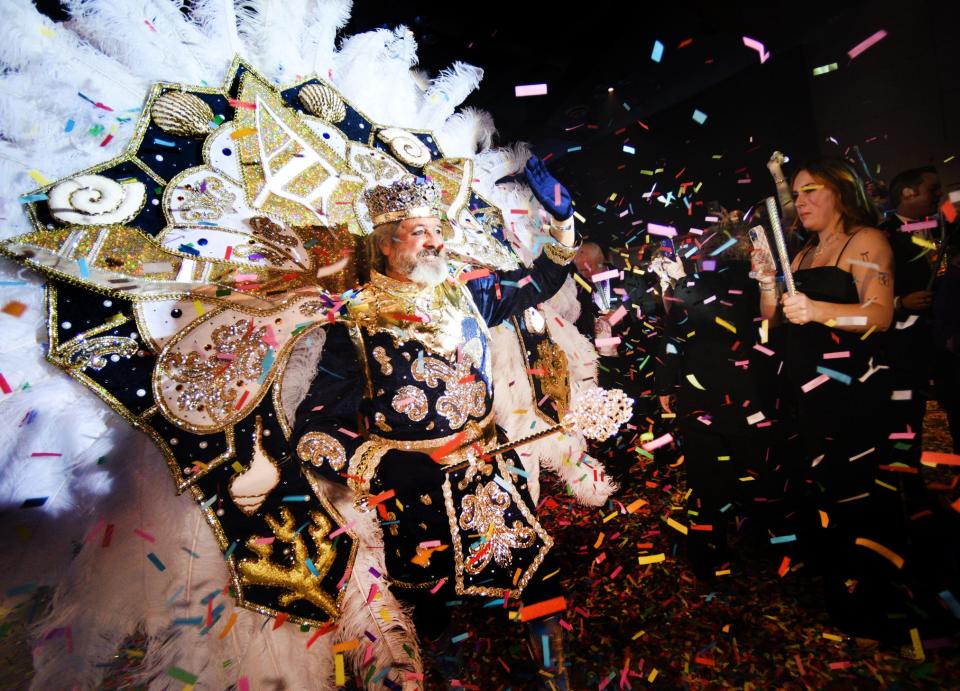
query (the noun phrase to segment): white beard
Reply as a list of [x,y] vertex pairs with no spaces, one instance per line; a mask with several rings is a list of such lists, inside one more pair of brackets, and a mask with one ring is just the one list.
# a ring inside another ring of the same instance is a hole
[[447,256],[445,250],[434,256],[430,255],[422,256],[404,256],[398,257],[398,272],[408,277],[410,281],[428,287],[434,287],[444,282],[448,276]]

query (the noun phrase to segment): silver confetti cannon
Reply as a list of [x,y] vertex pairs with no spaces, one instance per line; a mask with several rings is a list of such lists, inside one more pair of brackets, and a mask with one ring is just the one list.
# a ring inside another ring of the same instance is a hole
[[796,292],[796,288],[787,251],[784,233],[780,221],[780,214],[775,197],[771,196],[765,199],[766,208],[770,222],[770,224],[782,270],[785,284],[788,295],[793,296]]

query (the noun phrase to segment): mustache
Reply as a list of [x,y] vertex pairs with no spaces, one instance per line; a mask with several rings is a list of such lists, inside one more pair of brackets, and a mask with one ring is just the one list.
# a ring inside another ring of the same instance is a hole
[[425,248],[417,254],[417,258],[432,258],[434,257],[439,258],[441,257],[446,258],[446,251],[433,248]]

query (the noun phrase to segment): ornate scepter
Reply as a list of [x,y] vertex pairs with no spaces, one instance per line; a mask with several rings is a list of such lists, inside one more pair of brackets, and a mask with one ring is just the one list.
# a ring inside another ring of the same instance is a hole
[[766,198],[765,203],[774,239],[784,278],[787,294],[791,296],[795,295],[796,289],[794,280],[787,251],[784,233],[780,221],[780,216],[775,197],[773,196]]
[[[486,459],[517,448],[562,431],[579,432],[588,438],[597,441],[603,441],[617,432],[621,426],[631,418],[634,400],[618,389],[607,390],[597,387],[591,387],[581,394],[560,423],[522,438],[503,444],[483,452],[479,459]],[[443,468],[449,473],[476,463],[477,457]]]

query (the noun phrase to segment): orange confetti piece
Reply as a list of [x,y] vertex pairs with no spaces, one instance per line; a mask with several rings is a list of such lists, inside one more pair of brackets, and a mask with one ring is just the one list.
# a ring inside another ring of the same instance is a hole
[[778,570],[778,576],[782,578],[788,573],[791,561],[789,556],[784,556],[780,566]]
[[827,513],[823,510],[819,510],[820,521],[823,528],[827,528],[829,524],[829,517]]
[[433,461],[438,461],[448,455],[452,451],[458,449],[466,435],[466,431],[462,431],[447,443],[430,454]]
[[233,131],[230,135],[231,139],[239,139],[248,136],[256,134],[257,130],[254,128],[248,128],[239,128]]
[[27,305],[18,301],[10,301],[2,308],[2,312],[18,318],[21,317],[27,308]]
[[224,628],[221,632],[218,637],[219,640],[223,640],[229,633],[233,627],[236,621],[237,617],[237,613],[235,612],[230,615],[230,616]]
[[901,569],[904,564],[904,559],[900,556],[888,548],[874,541],[867,538],[862,538],[858,537],[855,541],[855,544],[865,547],[875,552],[890,561],[896,568]]
[[960,466],[960,455],[938,452],[923,451],[921,458],[921,464],[929,466],[943,465],[952,466]]
[[544,617],[565,610],[567,606],[565,598],[561,596],[520,608],[519,613],[520,620],[524,622]]
[[344,642],[334,645],[332,651],[334,654],[352,650],[359,648],[360,642],[356,639]]

